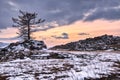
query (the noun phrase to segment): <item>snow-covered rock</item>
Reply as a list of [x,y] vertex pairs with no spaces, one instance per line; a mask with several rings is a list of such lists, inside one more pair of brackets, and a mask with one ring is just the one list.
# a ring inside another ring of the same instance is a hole
[[31,40],[30,41],[26,41],[13,43],[10,44],[6,47],[1,49],[0,52],[0,60],[4,61],[9,60],[17,59],[18,58],[22,59],[26,57],[31,55],[32,54],[31,51],[36,50],[41,50],[45,48],[47,48],[44,42],[43,41]]
[[84,40],[80,40],[75,42],[73,42],[63,45],[59,45],[52,48],[50,49],[57,50],[63,50],[61,49],[70,50],[83,51],[83,50],[86,51],[103,50],[120,50],[120,37],[116,36],[108,35],[102,35],[104,36],[100,36],[92,38],[88,38]]
[[13,43],[11,43],[6,47],[1,50],[5,50],[11,52],[17,52],[22,51],[35,50],[41,50],[45,48],[47,48],[44,42],[42,41],[32,40],[28,40],[30,41],[24,41]]

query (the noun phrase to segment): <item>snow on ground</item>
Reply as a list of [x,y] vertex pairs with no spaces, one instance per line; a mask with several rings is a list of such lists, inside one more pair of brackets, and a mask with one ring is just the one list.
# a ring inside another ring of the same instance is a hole
[[0,48],[4,48],[10,44],[11,43],[6,43],[0,42]]
[[[106,77],[107,76],[113,74],[120,74],[120,64],[116,64],[119,63],[120,63],[120,53],[118,52],[110,52],[106,51],[102,52],[66,52],[54,51],[52,52],[57,52],[61,54],[65,54],[70,56],[70,58],[62,59],[35,59],[33,60],[29,58],[23,59],[22,60],[18,59],[12,61],[6,62],[1,62],[0,65],[0,77],[3,76],[7,79],[10,80],[85,80],[91,78],[95,79],[96,78]],[[45,51],[45,53],[41,55],[40,56],[47,56],[48,56],[49,53],[53,51]],[[119,65],[119,67],[117,66],[114,65]],[[38,56],[38,54],[35,56]]]

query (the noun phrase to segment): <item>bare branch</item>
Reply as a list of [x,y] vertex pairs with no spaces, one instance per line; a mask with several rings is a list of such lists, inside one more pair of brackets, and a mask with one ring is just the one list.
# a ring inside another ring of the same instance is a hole
[[19,11],[22,15],[26,15],[24,14],[26,13],[20,10]]
[[45,19],[41,20],[43,19],[39,19],[36,23],[37,24],[42,23],[46,20]]

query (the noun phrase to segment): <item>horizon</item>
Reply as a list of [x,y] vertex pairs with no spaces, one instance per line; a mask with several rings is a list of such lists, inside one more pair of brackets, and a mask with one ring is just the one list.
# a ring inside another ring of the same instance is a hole
[[31,0],[21,0],[22,1],[14,0],[2,0],[4,1],[0,1],[0,10],[1,8],[0,15],[1,18],[0,23],[0,42],[14,42],[19,40],[16,36],[18,35],[15,33],[19,31],[15,28],[11,27],[13,23],[11,19],[13,17],[17,17],[19,14],[19,10],[21,10],[29,12],[34,12],[38,13],[38,18],[46,19],[46,21],[42,24],[40,24],[40,28],[41,27],[38,32],[33,33],[33,35],[36,39],[37,40],[43,40],[46,44],[48,47],[52,47],[52,46],[64,44],[88,38],[92,38],[98,36],[104,35],[105,34],[117,36],[120,36],[120,11],[120,2],[119,0],[113,1],[115,0],[105,0],[107,1],[101,0],[102,1],[96,0],[97,1],[89,0],[90,1],[84,0],[79,0],[75,1],[71,0],[64,0],[58,1],[54,0],[50,1],[46,0],[42,1],[43,0],[35,0],[37,1]]

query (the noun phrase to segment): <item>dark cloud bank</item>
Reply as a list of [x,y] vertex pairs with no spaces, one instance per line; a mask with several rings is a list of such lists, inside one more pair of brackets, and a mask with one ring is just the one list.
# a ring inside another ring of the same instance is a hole
[[[36,12],[40,15],[37,17],[40,17],[46,19],[46,22],[51,22],[56,21],[57,24],[61,25],[70,24],[78,20],[91,21],[93,21],[97,19],[114,20],[119,20],[120,18],[120,0],[0,0],[0,29],[8,27],[12,25],[12,22],[11,17],[17,17],[18,13],[18,12],[20,9],[25,11]],[[47,29],[49,29],[48,27]]]

